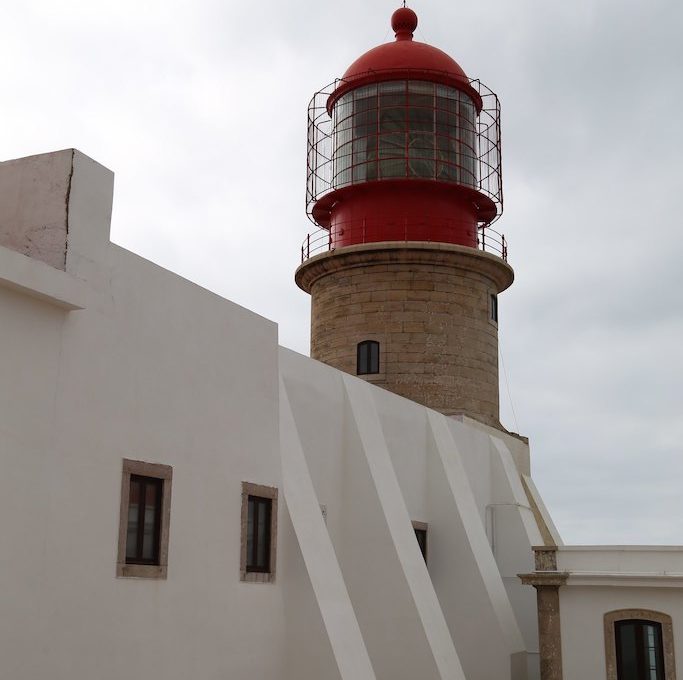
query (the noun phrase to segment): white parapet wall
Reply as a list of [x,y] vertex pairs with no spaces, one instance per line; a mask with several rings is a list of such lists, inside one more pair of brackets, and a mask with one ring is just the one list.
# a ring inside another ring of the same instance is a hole
[[[0,558],[0,675],[11,680],[114,680],[123,676],[281,680],[533,680],[536,642],[534,591],[511,583],[512,574],[530,569],[531,546],[542,540],[519,474],[528,474],[528,451],[523,440],[442,415],[277,345],[277,325],[108,242],[114,174],[77,151],[69,150],[0,164],[0,527],[5,547]],[[173,468],[166,578],[122,578],[117,567],[124,459]],[[275,573],[258,583],[241,579],[244,527],[241,515],[243,481],[279,490]],[[422,556],[412,527],[414,521],[427,528],[427,562]]]
[[[683,650],[683,546],[565,546],[557,550],[557,571],[567,574],[567,583],[560,590],[561,634],[564,680],[582,680],[588,677],[606,677],[610,680],[616,678],[614,667],[614,635],[613,620],[618,619],[641,619],[659,621],[670,621],[670,626],[662,625],[664,653],[667,664],[667,678],[674,677],[675,656]],[[611,675],[607,667],[611,664]]]
[[[240,582],[240,500],[242,480],[281,487],[278,424],[277,325],[113,245],[108,240],[113,174],[75,151],[69,216],[66,272],[27,255],[0,247],[0,277],[17,285],[0,287],[0,526],[4,546],[0,560],[0,676],[12,680],[114,680],[130,674],[174,680],[215,677],[281,679],[285,649],[285,616],[281,581],[266,585]],[[168,575],[166,581],[115,577],[123,458],[173,466]],[[24,196],[32,211],[42,192]],[[55,298],[71,301],[70,305],[55,304]]]
[[[458,677],[461,672],[469,679],[537,677],[535,592],[518,584],[515,569],[528,569],[533,560],[530,546],[541,539],[512,457],[504,442],[477,428],[446,417],[372,385],[289,351],[280,349],[280,374],[317,501],[326,508],[326,527],[354,611],[377,677]],[[496,556],[486,529],[486,507],[502,507]],[[411,528],[411,520],[427,524],[427,565],[423,560]],[[510,570],[510,578],[501,576],[500,563]],[[481,649],[484,639],[487,651],[482,659]]]

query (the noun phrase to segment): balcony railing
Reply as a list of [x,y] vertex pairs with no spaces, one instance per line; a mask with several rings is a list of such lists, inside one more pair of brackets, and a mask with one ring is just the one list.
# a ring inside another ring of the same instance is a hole
[[[376,233],[369,229],[363,220],[362,224],[356,223],[332,231],[322,228],[308,234],[301,247],[301,262],[321,253],[328,252],[351,245],[389,241],[394,242],[428,242],[449,243],[444,239],[433,238],[434,228],[424,226],[422,234],[419,225],[405,223],[402,230],[393,229],[391,238],[377,238]],[[477,249],[496,255],[507,262],[507,242],[505,236],[490,227],[479,227],[476,243]]]
[[[316,204],[328,194],[344,187],[369,181],[382,182],[381,171],[372,180],[365,167],[371,158],[366,155],[357,156],[354,151],[344,152],[337,148],[340,137],[349,136],[345,148],[355,148],[351,141],[357,135],[365,139],[358,130],[364,126],[355,120],[360,113],[351,110],[347,119],[348,127],[335,127],[335,119],[328,108],[330,97],[345,81],[338,79],[314,95],[309,104],[308,114],[307,177],[306,204],[308,217],[317,224],[313,211]],[[450,179],[445,183],[452,186],[462,185],[475,189],[489,199],[496,208],[492,222],[502,214],[503,206],[500,127],[500,104],[496,94],[478,80],[470,80],[469,85],[478,95],[481,108],[477,113],[475,123],[464,121],[458,114],[456,126],[472,127],[475,143],[470,145],[471,151],[467,160],[453,160],[454,165],[441,168]],[[421,153],[419,158],[434,167],[434,181],[441,180],[437,170],[440,161],[437,145],[432,158]],[[441,72],[420,69],[421,78],[428,84],[439,80]],[[394,69],[372,72],[376,80],[396,81]],[[391,153],[385,159],[391,164],[403,159],[406,174],[410,175],[410,159],[401,154],[394,158]],[[376,138],[377,145],[382,135],[380,130],[370,135],[366,141]],[[394,168],[389,176],[393,179],[404,175]],[[379,99],[369,109],[380,112],[381,106]],[[460,143],[464,139],[462,131],[454,134]],[[432,130],[433,142],[436,144],[436,131]],[[416,173],[424,180],[428,175]],[[438,97],[432,106],[437,106]]]

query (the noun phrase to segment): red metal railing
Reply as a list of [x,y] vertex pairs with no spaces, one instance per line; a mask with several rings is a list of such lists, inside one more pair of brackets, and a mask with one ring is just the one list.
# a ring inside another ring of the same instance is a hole
[[[378,242],[372,236],[366,222],[362,221],[337,226],[335,232],[322,228],[308,234],[301,247],[301,262],[321,253],[333,251],[344,246]],[[479,228],[476,241],[477,249],[491,253],[507,261],[507,242],[504,235],[487,226]],[[429,236],[434,230],[425,224],[416,223],[405,220],[402,226],[397,225],[391,242],[430,242],[434,240]],[[445,243],[442,238],[433,242]]]

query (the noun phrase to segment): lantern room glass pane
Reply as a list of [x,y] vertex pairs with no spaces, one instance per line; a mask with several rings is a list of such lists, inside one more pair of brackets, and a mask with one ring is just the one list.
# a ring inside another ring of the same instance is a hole
[[337,102],[333,110],[333,187],[339,188],[350,184],[374,180],[406,177],[444,181],[476,187],[478,183],[477,113],[473,102],[467,94],[454,88],[423,81],[407,81],[399,80],[364,86],[343,95]]

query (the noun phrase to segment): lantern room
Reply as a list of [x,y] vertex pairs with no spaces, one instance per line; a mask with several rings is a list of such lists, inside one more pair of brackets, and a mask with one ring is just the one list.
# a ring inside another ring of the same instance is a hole
[[[443,51],[413,39],[418,16],[405,6],[391,16],[395,40],[367,51],[349,67],[342,78],[314,95],[309,105],[307,203],[309,217],[322,229],[304,244],[303,260],[321,250],[382,241],[433,241],[477,247],[486,242],[486,229],[502,213],[502,189],[500,167],[500,109],[497,96],[477,81],[469,79],[459,65]],[[504,242],[499,241],[499,250],[504,251]],[[497,240],[491,232],[489,244]]]

